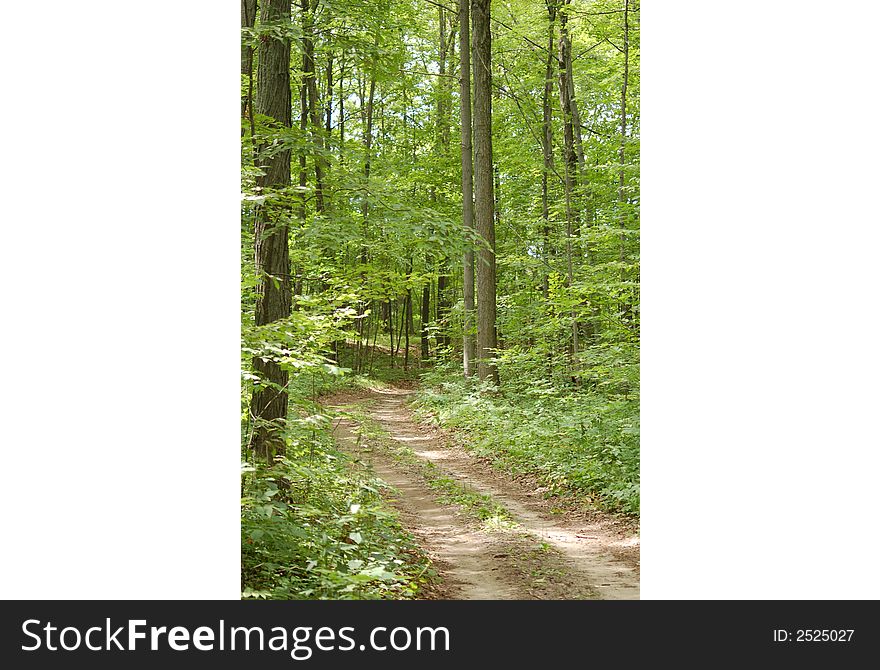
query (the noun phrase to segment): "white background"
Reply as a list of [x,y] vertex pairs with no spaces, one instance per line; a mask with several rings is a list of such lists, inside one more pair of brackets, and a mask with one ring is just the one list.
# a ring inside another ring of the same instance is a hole
[[[8,26],[0,50],[5,67],[1,290],[3,383],[0,598],[237,598],[239,593],[238,198],[238,2],[160,2],[132,5],[104,0],[85,7],[57,1],[34,4]],[[644,598],[878,598],[876,383],[878,217],[875,207],[878,144],[874,35],[880,12],[870,1],[847,4],[750,0],[733,4],[677,1],[645,2],[642,9],[643,509],[642,592]]]

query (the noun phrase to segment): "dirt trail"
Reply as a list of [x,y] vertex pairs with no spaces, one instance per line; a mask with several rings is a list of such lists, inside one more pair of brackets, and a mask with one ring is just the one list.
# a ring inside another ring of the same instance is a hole
[[[406,403],[411,390],[393,388],[373,391],[359,397],[341,394],[324,399],[327,406],[343,412],[335,431],[340,446],[371,466],[377,475],[396,490],[390,501],[400,511],[402,521],[434,558],[440,572],[444,597],[458,599],[639,599],[638,537],[613,517],[595,512],[558,516],[536,488],[502,475],[453,444],[442,432],[417,422]],[[513,528],[491,529],[467,517],[456,505],[442,502],[418,469],[401,462],[386,450],[364,440],[358,421],[344,413],[350,409],[366,413],[391,439],[411,449],[418,458],[436,465],[442,473],[454,479],[463,490],[489,496],[506,510],[514,522]]]

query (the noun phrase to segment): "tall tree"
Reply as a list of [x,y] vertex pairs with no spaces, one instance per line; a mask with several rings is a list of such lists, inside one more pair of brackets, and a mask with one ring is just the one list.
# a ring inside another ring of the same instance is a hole
[[474,263],[473,236],[474,231],[473,158],[471,108],[470,17],[470,0],[459,0],[460,77],[461,162],[462,166],[462,213],[465,248],[463,255],[463,370],[466,377],[473,375],[475,347],[474,328]]
[[[369,75],[368,94],[364,95],[363,82],[360,94],[360,104],[364,150],[363,174],[364,180],[364,193],[361,204],[364,236],[362,251],[362,263],[366,265],[368,258],[368,224],[370,203],[368,197],[371,168],[373,139],[374,112],[376,83],[376,63],[374,58],[371,63]],[[375,44],[378,51],[378,36]]]
[[619,221],[621,232],[620,254],[619,259],[623,263],[624,255],[626,218],[625,211],[626,198],[625,183],[625,153],[627,124],[626,115],[626,102],[629,73],[629,0],[624,0],[624,12],[623,53],[624,65],[621,89],[620,114],[620,135],[619,154],[618,195]]
[[427,362],[430,357],[430,333],[428,325],[430,321],[430,299],[431,291],[429,283],[425,283],[422,290],[421,310],[420,314],[421,322],[421,361],[423,365]]
[[[259,210],[255,219],[254,243],[255,247],[255,264],[259,279],[255,316],[256,325],[261,326],[289,316],[291,308],[290,268],[288,244],[288,229],[284,212],[278,207],[267,205]],[[262,4],[261,25],[280,25],[282,30],[261,39],[258,52],[258,79],[256,105],[258,113],[270,119],[275,127],[288,128],[292,125],[290,77],[290,40],[283,29],[290,23],[290,0],[264,0]],[[257,453],[268,459],[284,451],[282,432],[288,409],[288,373],[275,361],[254,357],[253,366],[262,382],[253,395],[251,407],[254,422],[253,445]],[[256,181],[264,192],[289,186],[291,174],[291,154],[288,149],[267,154],[261,159],[263,173]]]
[[[447,62],[450,50],[454,48],[454,41],[447,37],[447,12],[441,4],[438,9],[439,42],[438,57],[438,65],[439,71],[435,87],[436,95],[436,136],[435,145],[438,157],[448,155],[450,136],[449,100],[450,96],[449,78],[447,74]],[[437,281],[437,320],[440,327],[437,333],[437,344],[441,350],[449,346],[448,327],[449,302],[448,289],[449,280],[448,271],[448,257],[444,254],[440,254],[437,259],[438,276]],[[432,187],[432,196],[436,198],[436,189]]]
[[325,211],[324,192],[324,183],[325,161],[321,153],[323,149],[323,142],[320,132],[321,124],[320,113],[318,109],[314,38],[315,15],[318,7],[318,0],[301,0],[301,4],[303,67],[303,84],[306,96],[306,112],[313,142],[317,150],[315,154],[315,168],[316,184],[315,189],[316,211],[321,214]]
[[546,0],[548,16],[547,53],[545,63],[544,85],[542,100],[542,133],[541,137],[543,166],[541,184],[541,204],[543,225],[542,230],[542,241],[545,269],[542,279],[542,289],[545,300],[549,298],[549,275],[547,270],[552,267],[550,263],[550,217],[549,184],[550,173],[553,169],[553,131],[552,98],[553,92],[555,29],[557,9],[556,0]]
[[[559,59],[559,77],[560,101],[563,118],[564,152],[564,180],[566,227],[566,249],[567,271],[566,283],[569,288],[573,285],[574,269],[575,239],[579,233],[579,212],[575,202],[575,188],[577,183],[579,163],[583,163],[583,157],[580,138],[580,125],[574,93],[572,62],[571,43],[568,27],[568,17],[571,0],[564,0],[560,18]],[[573,374],[576,378],[576,362],[579,351],[579,325],[576,312],[573,308],[571,314],[571,325],[570,362]]]
[[[308,32],[306,25],[308,12],[308,0],[300,0],[300,16],[302,31],[301,45],[303,64],[303,73],[300,78],[299,89],[299,127],[302,138],[307,135],[309,124],[309,96],[307,79],[309,55],[309,50],[306,43]],[[308,192],[308,161],[309,149],[304,143],[298,150],[299,170],[298,178],[299,182],[298,216],[301,229],[306,229]],[[296,267],[294,272],[293,295],[298,296],[302,295],[303,285],[300,269]],[[293,308],[297,310],[297,303],[294,302]]]
[[[241,50],[241,75],[248,77],[248,89],[246,93],[242,95],[241,110],[242,117],[246,116],[248,112],[248,108],[251,103],[252,92],[253,47],[248,44],[242,43]],[[241,0],[241,27],[244,29],[252,29],[255,24],[257,4],[257,0]]]
[[491,360],[497,347],[496,320],[496,278],[493,151],[492,144],[492,85],[491,62],[491,0],[472,0],[472,10],[474,90],[473,99],[473,123],[475,195],[475,216],[476,232],[482,238],[477,256],[476,271],[478,322],[477,343],[478,375],[481,380],[499,381],[497,366]]

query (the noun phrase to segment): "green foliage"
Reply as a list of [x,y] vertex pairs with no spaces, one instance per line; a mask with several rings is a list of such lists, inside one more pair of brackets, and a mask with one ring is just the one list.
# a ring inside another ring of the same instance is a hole
[[326,424],[314,433],[307,430],[305,421],[294,428],[289,439],[288,455],[271,466],[246,464],[242,473],[242,594],[244,598],[299,599],[404,599],[416,597],[434,575],[430,562],[400,525],[381,497],[382,482],[356,469],[346,456],[332,448],[332,438]]
[[[243,589],[246,597],[299,598],[397,598],[417,595],[431,569],[379,498],[377,484],[333,449],[328,422],[315,401],[323,389],[407,379],[435,363],[418,404],[442,424],[459,428],[468,445],[510,471],[536,474],[552,492],[589,497],[604,508],[639,514],[638,382],[639,304],[639,24],[636,3],[629,8],[626,131],[621,137],[620,120],[624,66],[622,4],[619,0],[574,0],[566,9],[572,44],[574,85],[581,118],[584,158],[572,196],[577,215],[572,237],[567,232],[562,172],[562,120],[557,79],[550,101],[554,166],[547,174],[547,216],[543,208],[542,110],[548,29],[547,4],[526,0],[493,3],[493,143],[498,182],[496,240],[500,390],[460,380],[463,321],[461,253],[486,243],[462,232],[457,30],[454,13],[445,16],[446,76],[440,76],[439,7],[410,0],[319,0],[311,17],[294,3],[290,23],[260,23],[242,33],[243,44],[258,52],[261,40],[291,38],[293,127],[286,128],[243,103],[242,128],[241,368],[242,459],[251,464],[243,479],[242,520]],[[255,327],[255,304],[261,287],[289,277],[264,275],[255,267],[253,230],[257,216],[288,236],[293,310],[289,317]],[[273,464],[255,463],[250,443],[257,420],[250,406],[254,391],[265,387],[288,393],[290,412],[284,431],[285,458]],[[503,517],[501,510],[428,468],[425,477],[439,494],[484,521]],[[304,36],[314,40],[317,119],[299,126]],[[292,182],[273,189],[259,186],[266,160],[290,151]],[[254,361],[274,361],[290,375],[287,387],[268,382],[254,370]],[[259,87],[257,53],[252,74],[240,78],[243,102]],[[422,333],[430,350],[425,360],[416,360]],[[406,370],[402,370],[405,342],[410,341]]]
[[427,377],[427,383],[418,395],[417,404],[427,417],[442,425],[458,429],[462,445],[510,472],[536,475],[552,494],[575,494],[592,499],[600,508],[639,515],[639,431],[638,398],[604,394],[594,391],[562,393],[547,381],[528,379],[501,393],[487,393],[477,385],[470,385],[458,376],[441,369]]

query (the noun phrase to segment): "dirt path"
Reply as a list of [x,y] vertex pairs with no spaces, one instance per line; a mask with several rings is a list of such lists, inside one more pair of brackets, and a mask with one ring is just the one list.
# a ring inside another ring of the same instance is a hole
[[[341,447],[371,467],[377,475],[395,490],[390,499],[401,515],[402,521],[434,559],[442,577],[442,596],[455,599],[639,599],[638,538],[627,524],[612,516],[593,512],[559,514],[528,481],[517,481],[493,470],[487,463],[467,453],[440,431],[415,421],[406,402],[412,391],[392,388],[357,395],[339,394],[324,399],[324,405],[341,413],[334,432]],[[483,522],[463,512],[461,500],[476,500],[481,503],[503,507],[505,522],[493,518]],[[442,477],[447,495],[440,494],[430,481]],[[460,493],[450,502],[449,488]]]

